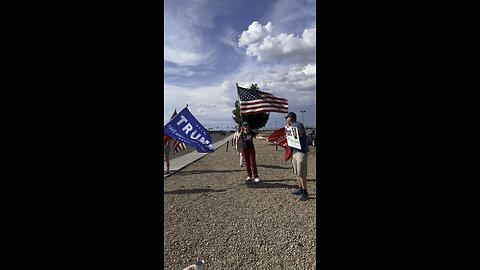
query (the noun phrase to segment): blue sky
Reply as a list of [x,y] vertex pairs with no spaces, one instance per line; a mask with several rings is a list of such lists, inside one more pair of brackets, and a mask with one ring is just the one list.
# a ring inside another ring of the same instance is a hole
[[[232,112],[237,95],[235,83],[248,88],[253,83],[257,83],[262,90],[289,100],[289,110],[297,113],[298,120],[302,122],[302,115],[299,111],[304,110],[304,121],[307,126],[316,126],[316,51],[316,2],[308,0],[279,0],[275,1],[265,0],[164,0],[164,124],[167,123],[174,109],[181,110],[186,104],[194,116],[207,128],[216,127],[223,129],[233,127]],[[267,128],[279,128],[285,123],[284,114],[271,113]]]

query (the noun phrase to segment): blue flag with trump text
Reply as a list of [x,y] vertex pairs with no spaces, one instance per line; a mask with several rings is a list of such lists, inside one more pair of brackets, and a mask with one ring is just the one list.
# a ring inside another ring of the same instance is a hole
[[214,152],[214,147],[212,141],[209,135],[207,130],[202,126],[186,107],[183,109],[164,126],[164,133],[172,138],[191,146],[197,150],[197,152],[203,153]]

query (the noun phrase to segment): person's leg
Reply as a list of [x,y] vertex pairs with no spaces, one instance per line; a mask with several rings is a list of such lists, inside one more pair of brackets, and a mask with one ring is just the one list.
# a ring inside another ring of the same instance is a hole
[[292,193],[295,195],[300,195],[304,192],[303,191],[300,178],[299,179],[299,174],[298,157],[298,153],[296,153],[292,155],[292,164],[295,176],[295,180],[296,180],[298,187],[298,189]]
[[242,149],[242,154],[245,162],[246,164],[246,166],[248,177],[250,177],[251,179],[252,175],[250,161],[249,151],[248,149],[244,149],[243,151]]
[[250,162],[251,164],[254,177],[254,178],[258,178],[258,173],[256,163],[256,156],[255,156],[256,154],[254,149],[251,149],[250,152]]
[[295,176],[295,179],[298,179],[296,178],[297,174],[295,160],[295,154],[292,154],[292,155],[291,159],[293,172]]
[[307,164],[308,162],[307,153],[303,154],[302,155],[302,159],[300,165],[300,175],[299,177],[302,184],[303,193],[301,197],[300,198],[301,201],[306,201],[308,198],[309,197],[307,189]]
[[164,161],[166,162],[167,168],[166,173],[169,173],[169,166],[170,168],[169,157],[168,156],[164,156]]
[[242,154],[243,153],[239,152],[240,160],[240,166],[243,166],[243,162],[244,164],[243,159]]
[[299,169],[300,169],[299,164],[299,157],[300,153],[296,153],[292,155],[292,160],[293,168],[295,176],[295,178],[300,189],[302,187],[301,185],[301,181],[299,177],[300,172]]
[[307,180],[306,182],[307,175],[307,171],[308,155],[306,154],[301,154],[301,160],[299,164],[299,168],[300,172],[299,175],[299,179],[301,183],[302,188],[306,193],[307,189]]

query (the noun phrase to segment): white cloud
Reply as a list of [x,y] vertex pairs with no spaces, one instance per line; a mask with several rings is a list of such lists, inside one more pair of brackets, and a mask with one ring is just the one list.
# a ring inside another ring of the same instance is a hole
[[276,36],[268,35],[271,31],[272,25],[270,21],[265,27],[255,21],[248,28],[248,30],[243,32],[239,40],[239,46],[247,46],[246,54],[252,56],[257,56],[258,61],[278,61],[298,63],[314,63],[316,60],[316,27],[304,30],[301,37],[297,37],[291,34],[282,33]]
[[[236,83],[243,87],[248,87],[253,83],[258,83],[260,89],[289,100],[289,108],[292,110],[303,110],[308,107],[309,113],[313,113],[316,102],[316,64],[298,65],[272,65],[268,67],[250,62],[240,68],[236,74],[225,77],[223,82],[216,83],[211,85],[199,87],[183,87],[165,84],[164,89],[165,110],[164,115],[164,124],[168,121],[174,109],[180,110],[189,104],[188,108],[193,114],[204,126],[211,127],[232,127],[234,124],[232,118],[232,112],[235,102],[238,98],[236,87]],[[275,113],[270,115],[272,119],[277,119],[279,124],[283,121],[280,114]],[[308,115],[308,120],[312,122],[312,116]],[[273,125],[272,122],[268,125]]]
[[229,26],[226,26],[226,27],[223,32],[218,38],[219,41],[223,44],[227,46],[231,49],[238,55],[244,55],[244,54],[243,50],[238,46],[237,38],[238,40],[238,35],[237,31],[236,31]]
[[178,30],[183,32],[183,34],[175,35],[170,36],[170,38],[164,38],[164,60],[174,63],[178,65],[196,65],[206,60],[212,52],[208,50],[202,46],[202,40],[196,35],[187,30]]
[[185,107],[188,103],[188,108],[200,123],[210,126],[210,127],[223,125],[228,126],[234,122],[231,119],[233,107],[234,107],[234,101],[233,97],[225,98],[224,93],[225,89],[235,93],[235,88],[231,89],[226,89],[226,85],[222,85],[222,84],[198,87],[194,88],[190,87],[183,87],[165,84],[164,87],[164,103],[165,107],[164,116],[164,123],[165,125],[168,121],[175,108],[179,111]]
[[208,14],[208,13],[197,11],[197,13],[193,12],[191,5],[186,5],[184,9],[170,7],[168,12],[164,12],[164,60],[180,65],[186,65],[191,66],[203,63],[211,56],[214,51],[210,46],[210,42],[201,29],[209,26],[210,22],[214,18],[212,14],[203,16],[204,20],[199,20],[202,18],[202,14]]
[[[316,43],[315,2],[308,0],[278,0],[258,17],[251,19],[249,27],[235,25],[237,21],[233,20],[218,24],[223,19],[221,14],[232,14],[232,5],[243,6],[244,2],[237,1],[183,0],[171,0],[169,8],[165,8],[165,25],[164,46],[165,56],[164,73],[166,77],[164,87],[164,124],[168,121],[174,109],[181,110],[187,103],[190,111],[205,127],[233,127],[232,112],[235,102],[238,98],[235,83],[247,88],[253,83],[257,83],[260,89],[289,100],[289,109],[296,112],[300,117],[300,110],[306,110],[305,123],[315,123],[316,97]],[[272,113],[267,127],[280,127],[284,121],[283,114]],[[236,70],[231,74],[228,68],[233,63]],[[258,22],[266,20],[267,24],[263,25]],[[216,62],[220,62],[220,70]]]
[[256,70],[252,73],[251,70],[251,65],[246,65],[232,78],[229,80],[238,80],[240,86],[248,86],[254,83],[258,83],[260,89],[289,100],[289,106],[292,105],[295,107],[301,104],[304,105],[314,105],[316,101],[316,64],[308,64],[306,65],[271,65],[270,67]]
[[240,47],[252,45],[262,41],[264,38],[270,34],[272,30],[272,26],[271,22],[269,22],[264,26],[262,26],[259,22],[255,21],[251,24],[250,24],[247,31],[243,31],[241,35],[238,43]]
[[312,92],[316,90],[316,64],[309,64],[302,67],[295,67],[290,70],[287,74],[287,80],[288,88],[303,92],[307,91]]
[[233,110],[234,101],[238,99],[238,95],[236,89],[236,83],[232,81],[228,80],[226,80],[222,83],[221,87],[222,91],[222,97],[224,102],[232,104],[231,105]]
[[[313,28],[316,24],[316,0],[297,0],[293,1],[289,0],[277,0],[270,8],[267,16],[271,22],[275,22],[275,29],[281,29],[285,32],[296,33],[300,33],[306,28]],[[279,34],[280,32],[273,34]]]
[[164,50],[164,60],[174,63],[178,65],[195,65],[202,62],[203,61],[209,56],[205,54],[193,51],[187,51],[191,49],[185,48],[181,50],[178,50],[178,48],[165,47]]
[[168,66],[164,66],[164,75],[181,76],[191,77],[193,74],[194,76],[194,72],[188,68],[184,67]]

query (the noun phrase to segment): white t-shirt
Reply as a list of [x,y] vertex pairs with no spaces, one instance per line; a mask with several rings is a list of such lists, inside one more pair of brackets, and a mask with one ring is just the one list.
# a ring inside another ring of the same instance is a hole
[[241,132],[236,131],[234,134],[234,146],[236,150],[239,150],[238,144],[239,138],[241,134]]

